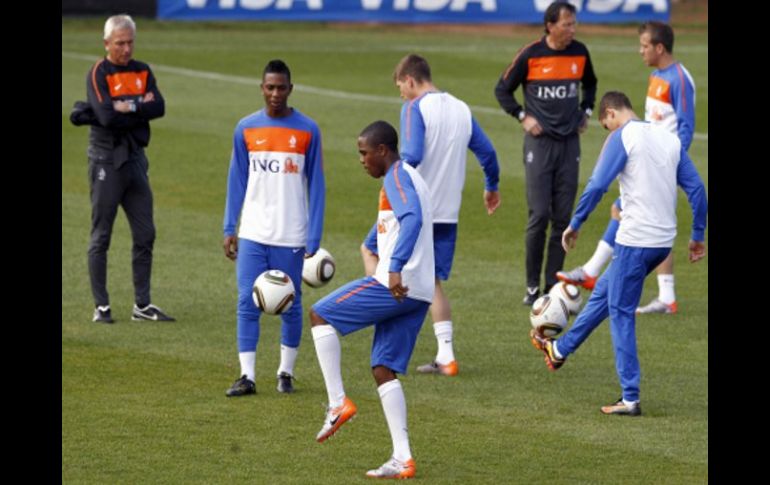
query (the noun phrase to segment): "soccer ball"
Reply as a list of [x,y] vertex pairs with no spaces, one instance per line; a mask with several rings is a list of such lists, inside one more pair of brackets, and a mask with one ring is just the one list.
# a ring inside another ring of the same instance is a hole
[[539,334],[548,337],[552,337],[560,333],[567,325],[569,312],[564,302],[559,298],[553,298],[547,294],[537,299],[533,305],[530,314],[530,320],[533,327]]
[[335,273],[336,268],[335,261],[331,254],[323,248],[319,248],[317,252],[311,257],[304,260],[302,275],[303,281],[310,286],[316,288],[324,286],[331,280]]
[[289,309],[293,303],[295,296],[295,288],[291,279],[283,272],[279,270],[267,270],[258,276],[253,285],[253,290],[252,297],[256,306],[265,313],[273,315],[278,315]]
[[568,283],[560,282],[553,286],[549,293],[552,298],[558,298],[562,300],[571,314],[578,314],[582,303],[582,296],[578,287]]

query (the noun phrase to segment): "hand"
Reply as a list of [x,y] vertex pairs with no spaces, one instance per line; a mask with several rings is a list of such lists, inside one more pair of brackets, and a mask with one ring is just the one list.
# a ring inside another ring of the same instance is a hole
[[154,93],[151,91],[145,94],[142,99],[142,102],[145,103],[149,102],[154,101],[155,97],[154,98]]
[[305,252],[304,257],[306,259],[308,259],[314,256],[317,253],[311,253]]
[[704,241],[696,241],[690,240],[688,245],[689,253],[689,262],[694,263],[705,257],[706,253],[706,249]]
[[573,230],[569,225],[564,231],[562,235],[562,246],[565,252],[569,252],[570,249],[574,247],[577,239],[579,235],[579,230]]
[[587,130],[588,126],[588,122],[589,118],[587,114],[584,113],[583,118],[579,125],[578,130],[578,134],[582,134]]
[[231,260],[235,261],[237,257],[238,247],[238,240],[236,236],[232,235],[230,236],[225,236],[223,243],[224,252],[226,257]]
[[399,302],[403,301],[403,299],[407,296],[409,288],[402,285],[401,274],[400,272],[389,272],[389,289],[394,298]]
[[527,113],[521,123],[525,132],[533,136],[539,136],[543,130],[537,119]]
[[488,215],[492,215],[500,205],[500,197],[498,191],[490,191],[484,190],[484,203],[486,207]]
[[113,106],[114,110],[119,112],[122,113],[126,113],[131,112],[131,107],[133,103],[132,101],[128,101],[116,100],[117,101],[113,101]]

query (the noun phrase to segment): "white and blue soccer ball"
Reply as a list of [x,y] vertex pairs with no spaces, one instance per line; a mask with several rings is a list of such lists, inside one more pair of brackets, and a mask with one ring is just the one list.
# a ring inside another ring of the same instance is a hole
[[303,281],[308,285],[314,288],[318,288],[327,284],[333,277],[336,271],[336,264],[332,255],[326,249],[319,248],[317,252],[311,257],[304,260],[302,275]]
[[258,276],[253,285],[252,299],[259,309],[265,313],[273,315],[278,315],[289,309],[292,305],[295,298],[295,288],[293,283],[287,274],[279,270],[272,269],[264,272]]
[[541,336],[552,337],[560,333],[567,325],[569,312],[563,300],[559,298],[554,298],[549,295],[543,295],[533,303],[530,313],[530,319],[532,326]]
[[576,315],[578,314],[583,301],[582,296],[578,287],[568,283],[560,282],[551,288],[549,295],[553,298],[558,298],[562,300],[571,314]]

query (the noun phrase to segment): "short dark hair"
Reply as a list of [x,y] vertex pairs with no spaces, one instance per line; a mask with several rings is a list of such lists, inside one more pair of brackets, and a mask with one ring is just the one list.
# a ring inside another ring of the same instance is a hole
[[564,9],[568,10],[571,14],[576,15],[576,7],[573,5],[565,1],[555,1],[548,6],[544,14],[544,29],[546,34],[550,33],[547,26],[548,23],[554,23],[558,22],[560,15],[561,11]]
[[288,83],[291,84],[291,74],[289,68],[284,61],[278,59],[274,59],[269,61],[265,67],[263,71],[263,80],[265,75],[269,73],[282,74],[286,75]]
[[599,112],[598,119],[603,120],[606,116],[607,109],[613,109],[617,110],[622,109],[633,109],[629,98],[623,93],[619,91],[608,91],[603,96],[599,104]]
[[429,82],[431,81],[431,72],[430,67],[426,59],[416,54],[409,54],[400,60],[394,70],[393,77],[394,81],[398,81],[408,75],[415,79],[418,83]]
[[650,36],[650,40],[653,45],[662,44],[669,54],[673,54],[674,38],[674,33],[672,27],[664,22],[656,21],[648,21],[641,24],[639,28],[639,34],[648,33]]
[[362,130],[359,137],[366,139],[368,144],[373,147],[376,147],[382,144],[388,147],[393,152],[398,153],[398,134],[394,127],[385,121],[380,120],[372,123]]

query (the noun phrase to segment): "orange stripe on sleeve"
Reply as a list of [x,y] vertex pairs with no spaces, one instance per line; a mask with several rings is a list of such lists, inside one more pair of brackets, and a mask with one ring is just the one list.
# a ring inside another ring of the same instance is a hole
[[335,303],[340,303],[345,300],[362,291],[367,288],[371,287],[377,284],[379,284],[378,281],[373,279],[373,280],[367,283],[363,284],[356,288],[343,295],[336,300],[335,299]]
[[682,100],[682,108],[685,112],[687,109],[686,103],[685,88],[685,83],[686,83],[682,69],[680,64],[676,64],[677,71],[679,75],[680,81],[681,91],[680,95]]
[[103,99],[99,90],[98,86],[96,82],[96,72],[98,68],[104,60],[103,58],[93,66],[91,74],[91,79],[93,88],[97,96],[99,103],[102,103]]
[[524,46],[517,52],[512,61],[506,70],[503,74],[502,78],[505,79],[509,76],[517,60],[520,56],[524,50],[537,43],[541,41],[539,39]]
[[384,187],[382,187],[380,192],[379,203],[379,210],[382,211],[392,211],[392,207],[387,197],[386,191],[385,191]]
[[539,57],[529,59],[527,80],[557,80],[578,79],[582,79],[587,57],[582,56],[561,56]]
[[399,162],[396,162],[396,166],[394,168],[394,179],[403,203],[407,204],[407,199],[399,180],[398,174],[398,170],[401,166],[401,161],[397,161]]

